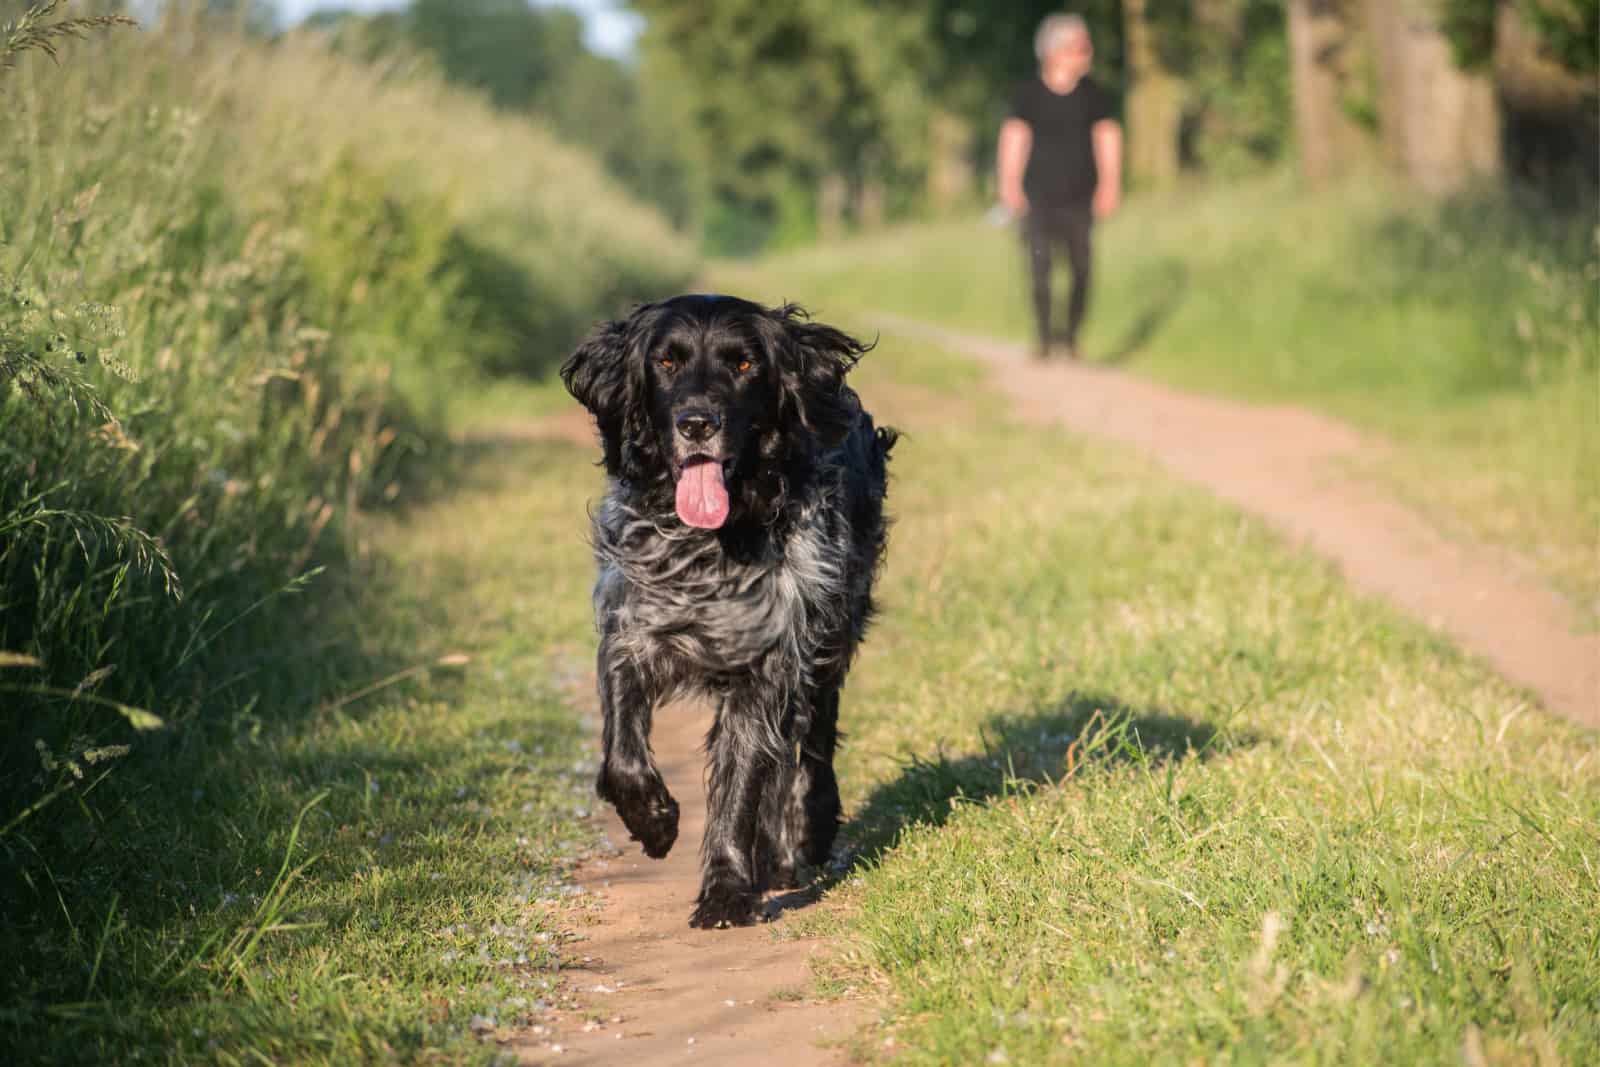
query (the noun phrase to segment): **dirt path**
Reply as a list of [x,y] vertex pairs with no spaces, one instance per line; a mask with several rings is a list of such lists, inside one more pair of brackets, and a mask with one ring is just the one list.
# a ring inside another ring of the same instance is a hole
[[[849,1036],[863,1019],[864,1005],[848,1000],[819,1004],[805,999],[812,981],[808,960],[819,944],[810,940],[775,940],[771,926],[715,931],[693,930],[686,924],[698,886],[698,845],[705,819],[701,744],[710,722],[707,713],[696,706],[673,706],[656,714],[652,744],[669,787],[681,805],[679,841],[665,861],[646,859],[612,811],[605,811],[605,830],[619,854],[590,861],[578,872],[577,883],[606,902],[596,925],[585,930],[589,940],[572,944],[574,954],[589,961],[566,974],[585,1007],[550,1033],[526,1035],[512,1046],[523,1063],[660,1065],[677,1064],[769,1064],[773,1067],[809,1067],[846,1062],[843,1054],[820,1045]],[[799,901],[789,898],[769,904],[770,911]]]
[[[1024,419],[1059,422],[1074,430],[1135,446],[1183,477],[1270,521],[1290,538],[1337,562],[1356,586],[1383,595],[1446,634],[1537,695],[1548,709],[1589,727],[1600,727],[1600,636],[1574,633],[1571,607],[1499,551],[1443,537],[1430,523],[1380,488],[1350,474],[1348,459],[1381,456],[1380,447],[1336,420],[1291,407],[1261,407],[1181,392],[1094,366],[1036,362],[1019,346],[880,314],[881,328],[971,354],[987,364]],[[604,902],[586,940],[572,946],[583,967],[567,972],[584,1008],[550,1031],[523,1035],[510,1046],[524,1064],[829,1064],[845,1062],[834,1044],[857,1030],[867,1010],[862,1001],[807,1002],[814,940],[775,940],[770,926],[711,932],[691,930],[686,921],[698,883],[697,844],[704,824],[701,741],[709,721],[697,707],[673,707],[657,715],[653,743],[664,774],[681,807],[680,841],[666,861],[647,860],[608,808],[605,829],[617,852],[584,865],[577,882]],[[535,436],[588,437],[587,421],[574,418],[538,428]]]
[[1186,393],[1091,365],[1037,362],[1018,346],[880,313],[873,319],[885,330],[968,353],[987,363],[1023,418],[1059,422],[1077,431],[1136,446],[1181,476],[1264,518],[1292,539],[1335,561],[1358,588],[1382,595],[1488,662],[1505,677],[1537,694],[1547,709],[1591,728],[1600,728],[1600,635],[1575,633],[1572,607],[1502,552],[1442,536],[1428,521],[1378,487],[1349,474],[1346,460],[1377,454],[1379,447],[1338,421],[1293,407],[1263,407]]

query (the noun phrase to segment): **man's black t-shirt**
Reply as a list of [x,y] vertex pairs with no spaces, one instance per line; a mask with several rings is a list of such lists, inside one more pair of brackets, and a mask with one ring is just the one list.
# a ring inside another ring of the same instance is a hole
[[1030,203],[1047,207],[1083,205],[1092,200],[1099,180],[1090,131],[1097,122],[1114,117],[1110,97],[1087,75],[1067,94],[1056,94],[1038,76],[1019,85],[1013,94],[1009,116],[1026,122],[1032,131],[1032,145],[1023,183]]

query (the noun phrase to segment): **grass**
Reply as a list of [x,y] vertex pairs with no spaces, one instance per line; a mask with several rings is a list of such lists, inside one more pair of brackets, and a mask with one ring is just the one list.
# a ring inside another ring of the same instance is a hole
[[[546,371],[591,314],[686,277],[690,261],[657,220],[610,192],[591,162],[413,71],[351,68],[294,39],[267,50],[179,27],[165,34],[63,44],[62,70],[27,60],[2,75],[11,121],[0,127],[0,390],[0,669],[11,739],[2,752],[0,1039],[18,1062],[475,1062],[495,1059],[494,1036],[561,1003],[560,948],[579,922],[563,872],[589,845],[587,725],[574,710],[592,643],[583,506],[599,489],[588,449],[515,432],[514,419],[559,410],[549,382],[472,390],[479,368]],[[870,405],[911,432],[896,456],[895,533],[880,622],[851,681],[843,768],[858,865],[804,924],[840,936],[827,981],[884,993],[886,1021],[862,1036],[863,1055],[913,1063],[1218,1060],[1588,1062],[1600,1051],[1600,780],[1592,738],[1540,717],[1497,679],[1229,510],[1125,454],[1011,422],[969,362],[888,340],[859,372]],[[1397,296],[1401,271],[1356,286],[1283,288],[1303,308],[1246,320],[1238,361],[1183,356],[1221,331],[1216,286],[1286,245],[1276,227],[1337,258],[1316,206],[1261,199],[1268,226],[1237,231],[1246,189],[1211,209],[1129,217],[1123,235],[1204,270],[1134,358],[1157,374],[1321,401],[1379,428],[1417,427],[1391,474],[1403,489],[1492,453],[1477,494],[1518,507],[1551,494],[1496,535],[1551,546],[1551,571],[1569,566],[1567,488],[1589,453],[1553,454],[1588,408],[1577,389],[1593,371],[1555,328],[1571,289],[1543,260],[1515,263],[1532,339],[1508,368],[1485,357],[1438,386],[1455,352],[1490,352],[1462,304],[1475,292],[1429,229],[1396,238],[1412,254],[1442,254],[1437,278]],[[770,267],[813,305],[899,307],[986,329],[1010,320],[969,275],[901,270],[906,253],[997,265],[1014,253],[1005,237],[951,226]],[[1298,321],[1320,349],[1386,332],[1427,341],[1414,367],[1378,346],[1318,374],[1270,374],[1269,342]],[[1133,323],[1141,306],[1114,295],[1170,291],[1153,259],[1111,267],[1102,328]],[[465,437],[432,500],[408,471],[437,464],[447,422],[499,429]],[[1471,221],[1440,219],[1441,242]]]
[[[529,647],[548,648],[552,617],[495,652],[476,571],[417,584],[428,559],[374,557],[372,513],[423,507],[428,486],[451,482],[446,433],[456,394],[498,372],[544,373],[595,315],[682,284],[693,256],[658,217],[622,196],[593,160],[420,70],[351,65],[303,38],[252,43],[182,10],[155,28],[74,39],[66,9],[46,3],[0,36],[0,161],[0,669],[8,741],[0,747],[0,952],[15,963],[0,981],[0,1044],[24,1057],[95,1062],[395,1059],[458,1040],[477,1011],[541,995],[548,929],[525,906],[584,834],[572,810],[579,733]],[[465,676],[442,632],[483,642]]]
[[1591,736],[1542,716],[1492,674],[1381,604],[1352,595],[1329,566],[1287,549],[1260,524],[1114,450],[1011,421],[966,361],[889,337],[857,373],[869,405],[910,432],[896,458],[891,503],[897,520],[882,589],[883,612],[846,689],[842,778],[858,860],[839,888],[793,928],[838,938],[822,987],[871,991],[888,999],[883,1022],[858,1037],[858,1052],[874,1063],[1590,1062],[1600,1050],[1600,951],[1591,920],[1600,898],[1600,770]]
[[[588,727],[573,711],[573,686],[589,672],[588,554],[579,526],[593,471],[571,445],[481,445],[463,460],[459,492],[406,518],[365,521],[375,560],[325,600],[329,624],[349,637],[338,653],[351,679],[344,692],[292,712],[256,704],[194,726],[160,746],[161,773],[144,770],[145,790],[114,827],[129,840],[113,851],[122,868],[93,907],[76,909],[67,928],[53,934],[49,915],[10,915],[11,991],[3,1017],[8,1046],[20,1062],[414,1062],[489,1062],[495,1034],[535,1021],[563,1001],[558,962],[573,924],[566,870],[589,846],[592,766],[585,742]],[[50,857],[55,871],[107,857],[87,841],[79,852]],[[523,468],[539,471],[539,493],[523,494],[511,481]],[[527,537],[548,548],[527,567]]]
[[[1441,205],[1423,204],[1377,179],[1311,195],[1286,175],[1135,200],[1098,234],[1095,302],[1085,343],[1090,357],[1188,388],[1322,408],[1378,433],[1396,447],[1368,472],[1420,504],[1444,526],[1513,549],[1573,598],[1591,624],[1600,613],[1600,354],[1594,342],[1600,327],[1600,233],[1591,210],[1564,218],[1513,196],[1482,193]],[[990,335],[1027,341],[1030,324],[1021,252],[1011,230],[965,221],[913,226],[722,270],[732,285],[799,297],[832,313],[890,311]]]
[[[842,773],[858,862],[821,906],[782,924],[836,935],[825,986],[881,993],[884,1019],[859,1037],[863,1057],[911,1063],[1386,1061],[1587,1062],[1600,1047],[1600,972],[1591,917],[1600,899],[1600,775],[1591,737],[1541,717],[1504,684],[1383,606],[1352,596],[1328,567],[1288,551],[1258,525],[1124,453],[1010,421],[969,361],[887,339],[858,372],[873,410],[906,428],[891,501],[897,521],[877,624],[848,688]],[[359,699],[272,717],[251,708],[172,738],[168,789],[139,807],[137,867],[60,941],[34,941],[24,978],[72,976],[71,997],[12,997],[12,1031],[26,1060],[73,1048],[90,1061],[490,1061],[501,1028],[534,1022],[562,998],[555,953],[582,919],[564,904],[563,867],[586,847],[587,772],[571,691],[584,688],[591,642],[584,504],[600,490],[590,449],[509,432],[471,438],[453,498],[364,526],[375,568],[328,605],[352,696],[417,664],[429,670]],[[480,413],[490,426],[505,422],[503,395]]]
[[[856,865],[816,910],[790,914],[776,933],[819,932],[836,937],[822,989],[869,991],[884,998],[883,1020],[857,1037],[866,1060],[909,1063],[1192,1062],[1587,1062],[1600,1048],[1600,948],[1588,919],[1600,902],[1600,774],[1591,737],[1539,715],[1509,686],[1384,606],[1352,595],[1332,569],[1284,547],[1260,525],[1122,452],[1011,421],[972,362],[888,338],[857,373],[873,411],[909,431],[895,462],[895,532],[882,589],[883,612],[848,687],[842,771]],[[519,557],[500,579],[551,591],[543,603],[580,630],[582,501],[599,490],[582,449],[554,444],[485,454],[500,489],[454,520],[480,546],[508,537],[556,550]],[[503,397],[483,409],[491,423],[505,419]]]

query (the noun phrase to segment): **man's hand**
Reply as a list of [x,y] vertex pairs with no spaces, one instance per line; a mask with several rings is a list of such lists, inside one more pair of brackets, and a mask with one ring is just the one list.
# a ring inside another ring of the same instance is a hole
[[1032,130],[1026,123],[1016,118],[1008,118],[1001,127],[997,151],[997,185],[1002,204],[1018,218],[1028,213],[1029,203],[1023,189],[1023,178],[1032,147]]
[[1108,219],[1116,213],[1120,206],[1120,191],[1116,186],[1103,184],[1096,189],[1093,201],[1093,209],[1096,219]]
[[1098,172],[1099,180],[1093,203],[1094,214],[1098,218],[1105,219],[1113,215],[1120,207],[1122,180],[1123,133],[1120,125],[1115,120],[1101,120],[1091,129],[1092,145]]

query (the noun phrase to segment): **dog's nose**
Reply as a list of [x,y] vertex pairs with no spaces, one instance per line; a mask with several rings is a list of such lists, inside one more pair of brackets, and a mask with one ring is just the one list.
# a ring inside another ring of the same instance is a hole
[[721,429],[721,418],[717,414],[707,411],[689,411],[678,415],[676,419],[676,427],[679,434],[689,442],[703,442]]

